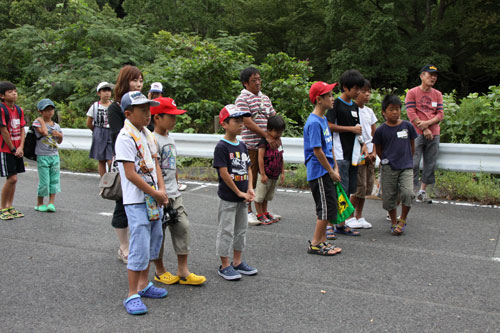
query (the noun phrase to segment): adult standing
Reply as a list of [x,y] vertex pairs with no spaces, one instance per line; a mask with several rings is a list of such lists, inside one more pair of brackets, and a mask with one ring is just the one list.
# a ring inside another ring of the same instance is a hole
[[[435,183],[435,169],[439,150],[440,136],[440,123],[443,119],[444,114],[443,109],[443,98],[441,92],[433,88],[437,81],[438,75],[438,70],[436,66],[430,65],[425,65],[421,70],[420,78],[422,84],[408,91],[405,101],[408,119],[412,122],[417,132],[418,136],[415,142],[415,152],[413,160],[414,178],[414,188],[420,188],[417,197],[417,202],[432,202],[426,195],[427,186]],[[421,179],[420,178],[420,163],[423,156],[423,169]]]
[[[114,150],[117,137],[124,124],[125,119],[125,115],[120,105],[122,96],[131,91],[140,91],[143,86],[143,76],[141,72],[136,66],[126,65],[120,69],[114,91],[115,95],[114,101],[108,108],[108,121],[111,131],[112,145]],[[118,252],[118,258],[125,263],[128,263],[129,246],[128,233],[128,222],[122,200],[118,200],[116,203],[111,224],[116,230],[120,245]]]
[[[263,136],[267,141],[272,149],[277,149],[281,144],[281,139],[275,140],[267,131],[267,122],[270,117],[276,114],[269,97],[261,92],[261,85],[262,81],[259,70],[253,67],[249,67],[240,72],[240,81],[244,88],[236,99],[235,104],[242,112],[251,112],[251,117],[244,117],[244,128],[242,132],[242,141],[246,144],[251,162],[251,168],[253,184],[254,189],[256,186],[258,171],[258,143]],[[251,203],[248,204],[248,223],[252,225],[260,224],[256,216],[252,211]],[[279,214],[274,216],[278,218]]]

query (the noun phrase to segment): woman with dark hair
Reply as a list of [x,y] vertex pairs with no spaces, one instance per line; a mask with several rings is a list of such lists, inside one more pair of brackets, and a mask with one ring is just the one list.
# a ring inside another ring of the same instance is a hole
[[[125,116],[120,105],[122,96],[130,91],[141,91],[143,84],[143,76],[141,72],[136,66],[126,65],[120,69],[114,91],[115,97],[113,102],[108,108],[108,122],[110,126],[113,149],[118,135],[124,124]],[[116,201],[116,203],[111,223],[117,233],[120,244],[118,251],[118,258],[127,264],[128,260],[129,247],[128,232],[128,222],[122,200]]]

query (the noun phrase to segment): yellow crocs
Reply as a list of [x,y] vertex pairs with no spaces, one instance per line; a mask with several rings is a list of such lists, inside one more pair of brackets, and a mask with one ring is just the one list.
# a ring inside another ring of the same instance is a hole
[[155,274],[154,280],[161,283],[169,285],[174,284],[179,282],[180,278],[180,277],[176,275],[172,275],[171,273],[167,271],[159,276]]
[[193,273],[192,273],[187,276],[188,277],[182,278],[181,277],[179,282],[180,284],[189,285],[199,285],[203,284],[206,280],[206,277],[204,276],[199,276]]

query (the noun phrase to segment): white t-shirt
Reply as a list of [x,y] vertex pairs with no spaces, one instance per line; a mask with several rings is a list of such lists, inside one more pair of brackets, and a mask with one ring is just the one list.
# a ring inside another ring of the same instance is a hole
[[174,139],[167,135],[163,136],[155,132],[154,133],[158,146],[158,150],[159,164],[161,168],[167,194],[169,198],[175,198],[181,195],[180,191],[178,189],[178,184],[176,178],[176,163],[177,153]]
[[372,109],[366,106],[362,107],[364,108],[359,107],[359,113],[360,121],[362,128],[362,136],[365,143],[367,145],[368,153],[373,153],[373,145],[372,141],[373,135],[371,125],[375,124],[377,123],[377,119]]
[[[141,160],[144,165],[144,161],[140,158],[133,138],[129,136],[125,129],[122,129],[117,138],[115,146],[116,160],[119,162],[134,162],[136,171],[146,182],[151,183],[152,181],[150,174],[152,175],[155,186],[158,188],[156,171],[156,165],[151,173],[145,172],[140,168]],[[123,163],[118,163],[118,167],[120,175],[123,198],[123,204],[136,204],[145,202],[144,192],[132,183],[126,178],[125,172],[123,167]],[[156,147],[152,147],[151,151],[146,143],[145,148],[146,154],[150,154],[153,156],[157,154]],[[147,142],[146,136],[141,131],[142,141]]]
[[108,120],[107,115],[108,106],[104,106],[98,102],[94,102],[88,110],[87,114],[87,117],[92,117],[93,119],[93,125],[96,127],[109,128]]

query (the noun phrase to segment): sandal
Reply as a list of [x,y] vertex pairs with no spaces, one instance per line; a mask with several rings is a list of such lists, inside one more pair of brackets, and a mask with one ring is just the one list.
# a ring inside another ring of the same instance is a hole
[[128,264],[128,255],[124,255],[124,254],[120,247],[118,250],[118,259],[122,261],[123,261],[124,264]]
[[140,296],[138,294],[134,294],[128,298],[123,301],[123,304],[127,312],[128,313],[132,315],[138,315],[147,313],[147,308],[142,301]]
[[14,216],[9,212],[7,208],[0,210],[0,219],[3,220],[10,220],[14,219]]
[[179,283],[185,285],[199,285],[203,284],[206,280],[206,277],[204,276],[200,276],[193,273],[192,273],[185,277],[181,277]]
[[337,225],[336,228],[336,233],[352,236],[360,236],[360,233],[357,231],[353,231],[352,228],[351,228],[347,226],[343,226],[341,227]]
[[155,281],[169,285],[171,285],[179,282],[180,281],[180,277],[176,275],[174,275],[167,271],[167,272],[164,273],[160,275],[158,275],[155,273],[154,279]]
[[[333,247],[334,246],[329,243],[320,243],[317,245],[312,245],[311,241],[309,241],[309,246],[307,252],[310,254],[315,254],[325,256],[333,256],[341,252],[341,250],[342,249]],[[333,250],[334,251],[333,253],[329,252]]]
[[[406,221],[400,218],[399,217],[398,221],[399,222],[391,227],[392,234],[398,236],[402,235],[405,229],[406,225]],[[403,223],[403,225],[400,224]]]
[[24,214],[17,210],[13,207],[9,207],[11,208],[8,208],[8,212],[15,218],[23,218],[24,216]]
[[336,240],[337,237],[336,237],[333,226],[327,226],[326,229],[326,239],[329,240]]
[[143,297],[152,298],[162,298],[166,297],[168,293],[166,289],[155,287],[152,282],[148,282],[150,283],[142,290],[138,292],[139,296]]

